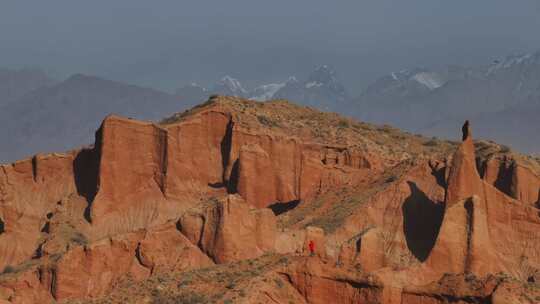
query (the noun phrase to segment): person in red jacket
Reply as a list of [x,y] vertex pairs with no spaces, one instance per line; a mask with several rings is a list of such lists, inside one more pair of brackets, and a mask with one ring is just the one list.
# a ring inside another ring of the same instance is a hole
[[308,244],[309,252],[310,252],[310,256],[314,256],[315,250],[315,244],[313,240],[310,240]]

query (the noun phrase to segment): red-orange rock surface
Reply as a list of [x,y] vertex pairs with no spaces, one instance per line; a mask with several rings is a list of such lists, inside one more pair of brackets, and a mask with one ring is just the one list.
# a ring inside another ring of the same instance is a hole
[[268,209],[256,209],[247,204],[242,198],[231,195],[222,200],[215,202],[200,212],[191,211],[184,215],[179,221],[180,230],[186,235],[193,244],[198,244],[201,249],[218,263],[227,262],[258,257],[266,252],[273,250],[276,236],[276,222],[274,214]]
[[536,185],[540,184],[540,178],[529,168],[520,163],[514,159],[505,156],[501,158],[492,158],[488,160],[482,165],[483,171],[483,179],[490,184],[496,187],[506,194],[520,201],[535,205],[540,199],[538,191],[535,191]]
[[[136,302],[157,301],[156,291],[144,295],[144,286],[170,278],[184,298],[214,295],[213,302],[256,303],[503,303],[537,297],[534,287],[540,275],[540,220],[538,207],[540,188],[540,162],[531,157],[503,152],[496,144],[473,143],[470,125],[464,125],[462,144],[429,141],[388,127],[377,127],[281,101],[262,103],[218,96],[207,103],[157,124],[109,116],[97,132],[94,146],[61,154],[38,155],[34,158],[0,166],[0,271],[0,303],[33,303],[107,297],[123,290],[118,286],[138,286],[128,295]],[[204,272],[220,272],[219,282],[204,281]],[[308,243],[313,241],[316,254],[310,256]],[[188,287],[202,279],[195,289]],[[165,288],[159,284],[157,295]]]

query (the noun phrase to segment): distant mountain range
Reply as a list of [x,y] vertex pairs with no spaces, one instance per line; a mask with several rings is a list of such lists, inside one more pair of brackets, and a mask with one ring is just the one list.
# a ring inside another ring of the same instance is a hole
[[304,80],[300,81],[295,77],[291,77],[286,81],[262,85],[250,90],[243,87],[239,80],[226,76],[209,89],[198,86],[187,86],[177,91],[178,96],[190,96],[190,100],[202,100],[213,94],[238,96],[260,101],[275,99],[286,99],[327,111],[335,111],[370,122],[382,124],[390,124],[413,132],[448,138],[455,137],[455,127],[468,118],[473,121],[477,138],[493,139],[511,146],[521,151],[531,153],[540,153],[540,124],[540,52],[531,54],[517,55],[494,61],[490,64],[470,67],[456,66],[448,66],[440,68],[415,68],[391,73],[378,79],[366,88],[360,96],[351,98],[342,84],[337,80],[335,71],[328,66],[324,65],[317,68]]
[[138,119],[157,120],[173,112],[177,112],[200,103],[215,94],[235,96],[261,101],[276,99],[285,99],[324,110],[339,112],[370,122],[393,125],[417,133],[452,138],[455,134],[455,128],[466,119],[473,121],[476,138],[493,139],[524,152],[540,153],[540,52],[532,54],[514,56],[473,67],[449,66],[435,69],[427,68],[417,68],[390,73],[374,82],[364,90],[361,96],[351,98],[344,87],[337,79],[335,71],[326,64],[318,67],[302,80],[292,77],[279,82],[265,84],[249,88],[233,77],[225,76],[208,88],[193,83],[182,87],[173,94],[85,75],[74,75],[63,81],[56,81],[37,69],[12,70],[0,68],[0,137],[2,141],[0,152],[0,162],[11,161],[38,153],[62,149],[66,150],[92,142],[93,132],[105,116],[113,113]]
[[540,153],[540,68],[540,52],[533,54],[510,56],[486,66],[468,67],[451,66],[440,69],[415,69],[393,73],[381,78],[368,87],[361,96],[351,101],[350,109],[355,116],[366,121],[391,124],[411,131],[450,138],[456,125],[467,119],[473,120],[477,137],[490,138],[513,146],[525,152]]
[[314,70],[305,80],[299,81],[296,77],[292,76],[286,81],[261,85],[250,90],[245,88],[240,81],[230,76],[226,76],[221,79],[211,88],[205,88],[196,84],[185,86],[177,90],[176,94],[183,99],[190,100],[203,100],[209,96],[215,94],[241,97],[259,101],[265,101],[275,99],[286,99],[328,111],[338,111],[347,105],[348,97],[347,93],[343,85],[337,80],[335,71],[327,65],[322,65]]
[[173,95],[151,89],[83,75],[74,75],[66,80],[50,85],[46,85],[26,93],[22,97],[3,106],[0,112],[1,127],[0,132],[1,143],[0,156],[0,162],[13,161],[40,152],[50,152],[59,149],[67,150],[93,142],[94,131],[104,117],[112,113],[139,119],[157,120],[173,112],[186,108],[191,105],[180,101]]
[[15,70],[3,68],[0,68],[0,108],[20,98],[31,91],[41,87],[53,84],[56,81],[46,75],[46,73],[38,69],[29,69]]

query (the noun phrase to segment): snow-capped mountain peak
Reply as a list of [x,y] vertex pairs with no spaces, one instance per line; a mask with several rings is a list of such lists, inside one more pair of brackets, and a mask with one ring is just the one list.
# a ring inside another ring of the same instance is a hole
[[308,88],[316,87],[320,87],[324,85],[323,83],[315,81],[313,81],[305,84],[305,88],[310,89]]
[[297,83],[299,82],[297,78],[294,76],[290,76],[286,82],[288,84],[292,84]]
[[306,88],[315,86],[318,87],[324,85],[332,85],[338,83],[335,75],[336,75],[335,71],[327,65],[323,65],[318,67],[310,74],[306,83]]
[[444,85],[445,81],[444,80],[439,74],[432,72],[421,72],[416,74],[411,78],[413,79],[426,87],[430,90],[434,90]]
[[422,69],[417,69],[409,70],[405,69],[398,72],[392,72],[387,76],[384,79],[393,86],[397,83],[397,84],[402,85],[406,85],[411,82],[418,84],[430,90],[434,90],[439,88],[443,86],[446,82],[445,77],[440,73],[435,72]]
[[348,96],[344,86],[338,81],[335,71],[327,65],[321,65],[308,75],[309,77],[300,81],[294,76],[290,76],[286,81],[269,83],[258,86],[251,90],[245,89],[237,79],[227,75],[222,78],[209,90],[200,89],[196,90],[191,90],[199,86],[187,86],[178,90],[176,95],[182,97],[187,96],[194,100],[201,99],[197,96],[216,94],[241,97],[259,101],[266,101],[274,99],[286,99],[327,110],[334,110],[338,109],[338,105],[342,104],[347,100]]
[[523,64],[527,64],[538,59],[540,57],[540,53],[535,54],[527,53],[529,54],[514,55],[508,56],[502,60],[494,60],[492,64],[489,67],[485,75],[488,76],[500,70],[512,68],[512,67]]
[[224,91],[233,95],[243,96],[247,94],[248,92],[246,89],[245,90],[239,80],[227,75],[226,75],[217,83],[215,91]]
[[399,71],[390,73],[390,77],[395,81],[407,80],[411,78],[415,74],[419,72],[419,70],[413,70],[413,71],[406,69],[404,69]]
[[257,87],[252,91],[250,95],[251,95],[250,99],[254,100],[261,101],[271,100],[278,91],[286,85],[286,83],[274,83],[270,84],[262,85],[258,87]]

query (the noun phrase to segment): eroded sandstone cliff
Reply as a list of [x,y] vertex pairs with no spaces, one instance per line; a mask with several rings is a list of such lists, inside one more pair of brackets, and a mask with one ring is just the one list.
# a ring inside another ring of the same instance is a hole
[[[82,301],[103,301],[145,303],[192,298],[200,302],[275,303],[534,303],[538,293],[535,289],[540,267],[539,212],[540,177],[539,160],[502,150],[497,144],[474,143],[468,122],[463,128],[463,143],[439,141],[401,132],[388,126],[378,127],[281,101],[262,103],[226,97],[217,97],[184,113],[176,114],[158,124],[110,116],[103,121],[93,146],[61,154],[38,155],[30,159],[0,166],[0,270],[0,303],[30,303]],[[313,255],[309,253],[309,241],[315,244]]]

